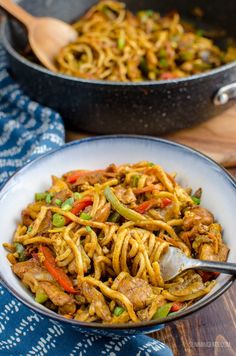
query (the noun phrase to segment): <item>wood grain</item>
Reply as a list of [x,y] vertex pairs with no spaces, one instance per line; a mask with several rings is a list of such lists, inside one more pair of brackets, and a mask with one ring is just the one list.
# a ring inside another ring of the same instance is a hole
[[[208,155],[219,163],[227,167],[231,167],[236,166],[236,104],[222,114],[204,123],[192,128],[179,131],[162,137],[181,143],[185,144],[202,152]],[[91,136],[93,135],[83,132],[78,133],[67,131],[67,141],[79,139],[85,137]]]
[[178,132],[164,136],[167,138],[177,142],[185,144],[198,150],[208,155],[212,158],[226,167],[231,167],[236,166],[236,105],[233,105],[232,107],[222,114],[193,128],[182,130]]
[[175,356],[181,356],[185,355],[190,356],[211,356],[209,355],[219,356],[236,355],[236,326],[235,322],[236,318],[236,300],[235,296],[236,292],[236,285],[235,285],[217,300],[198,312],[182,320],[170,324],[162,330],[152,334],[151,336],[167,344],[172,350]]

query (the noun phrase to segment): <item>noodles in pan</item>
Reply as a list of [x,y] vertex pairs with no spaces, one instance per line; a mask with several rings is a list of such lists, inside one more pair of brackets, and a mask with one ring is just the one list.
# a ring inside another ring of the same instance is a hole
[[96,79],[125,82],[130,81],[134,82],[139,81],[178,78],[204,72],[236,59],[236,50],[233,45],[229,46],[226,52],[222,52],[207,35],[203,30],[197,30],[192,26],[182,21],[178,13],[174,12],[162,17],[158,13],[151,10],[140,11],[135,15],[128,11],[124,3],[111,0],[105,0],[98,3],[89,9],[87,13],[77,22],[73,26],[78,32],[77,40],[63,48],[57,56],[56,60],[59,72],[87,79]]
[[52,186],[45,192],[35,194],[35,201],[27,206],[22,212],[22,219],[17,228],[12,243],[3,244],[9,250],[8,259],[11,263],[13,271],[32,292],[37,302],[66,317],[88,322],[116,323],[141,321],[161,318],[186,307],[208,293],[215,284],[216,274],[190,270],[184,272],[168,283],[164,283],[158,262],[163,253],[172,245],[182,250],[186,255],[196,258],[224,261],[227,259],[228,249],[222,240],[220,223],[215,222],[213,215],[200,205],[201,188],[193,194],[189,188],[185,189],[176,182],[175,175],[166,173],[161,166],[145,161],[134,164],[126,164],[118,166],[112,164],[105,169],[92,171],[84,170],[70,171],[59,178],[52,176]]

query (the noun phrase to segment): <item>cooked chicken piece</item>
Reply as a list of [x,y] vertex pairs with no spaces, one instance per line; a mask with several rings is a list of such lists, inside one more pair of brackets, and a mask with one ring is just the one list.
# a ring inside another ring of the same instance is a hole
[[199,224],[205,225],[209,225],[213,223],[214,222],[214,218],[212,214],[206,209],[202,207],[196,206],[194,206],[186,211],[183,220],[183,225],[185,230],[189,230],[195,226],[196,225],[201,225]]
[[93,218],[93,221],[104,222],[106,222],[110,214],[111,209],[111,205],[110,203],[106,203],[101,209],[99,209]]
[[110,164],[106,169],[106,172],[112,173],[116,173],[117,172],[117,168],[115,164],[114,163]]
[[40,266],[40,264],[37,259],[33,258],[27,261],[17,263],[12,266],[13,271],[17,276],[21,278],[23,283],[29,287],[34,292],[39,286],[43,289],[53,303],[58,306],[62,306],[68,304],[75,303],[72,297],[61,290],[59,286],[51,282],[45,281],[39,281],[37,277],[44,274],[47,274],[47,272],[44,268]]
[[80,185],[84,185],[82,184],[89,183],[90,185],[94,185],[98,183],[101,184],[105,182],[106,182],[107,178],[104,174],[104,172],[100,173],[101,172],[93,172],[85,175],[81,175],[76,181],[75,186]]
[[105,321],[110,321],[111,319],[111,313],[109,308],[101,292],[100,292],[95,288],[88,283],[87,282],[83,282],[81,287],[81,291],[85,298],[87,299],[88,303],[91,303],[91,306],[94,307],[95,312],[98,317]]
[[148,283],[148,282],[140,278],[127,276],[126,278],[122,279],[118,285],[118,289],[117,290],[126,296],[130,301],[133,304],[134,310],[139,310],[144,308],[151,303],[151,302],[153,298],[153,292],[151,287]]
[[13,265],[12,268],[13,272],[20,278],[22,279],[25,273],[30,272],[33,274],[36,274],[45,272],[45,269],[43,269],[37,259],[33,258],[31,259],[23,262],[19,262]]
[[54,304],[58,306],[64,306],[67,304],[71,304],[75,303],[73,298],[60,289],[60,287],[50,282],[39,282],[40,287],[43,289],[53,303]]
[[52,199],[52,204],[55,204],[55,201],[58,199],[62,201],[63,202],[67,199],[73,196],[72,195],[72,194],[70,190],[68,189],[64,189],[60,191],[55,193],[55,194]]
[[137,313],[138,316],[141,321],[153,319],[152,318],[158,308],[165,304],[166,304],[166,299],[161,295],[156,295],[151,304],[147,307],[146,308],[139,311]]
[[178,277],[179,283],[173,283],[173,286],[172,286],[168,289],[171,294],[178,296],[182,296],[194,293],[199,291],[205,288],[202,279],[199,274],[194,271],[191,270],[184,273],[183,276],[182,280],[180,280],[180,276]]
[[24,209],[21,214],[22,218],[22,223],[28,227],[29,226],[33,223],[33,220],[30,215],[29,209]]
[[194,192],[193,196],[199,199],[201,198],[202,194],[202,188],[199,188]]
[[128,189],[120,185],[119,185],[114,188],[114,190],[115,194],[119,200],[125,204],[129,204],[136,201],[136,197],[133,191],[130,187]]
[[212,244],[202,244],[199,249],[199,253],[198,258],[202,260],[219,261],[223,262],[227,260],[228,252],[229,254],[229,249],[226,245],[222,243],[219,247],[219,251],[218,254],[216,254],[214,253],[214,249]]
[[195,225],[188,231],[184,231],[180,232],[180,238],[189,246],[187,247],[191,247],[191,242],[200,236],[207,236],[209,228],[207,225],[203,225],[200,223],[199,225]]
[[212,214],[206,209],[198,206],[194,206],[185,211],[185,215],[183,219],[183,226],[185,231],[181,232],[180,235],[181,239],[190,247],[190,241],[194,240],[199,234],[202,235],[202,234],[207,235],[209,230],[210,225],[212,225],[214,221],[214,218]]
[[52,213],[49,209],[46,213],[46,214],[39,227],[38,230],[37,234],[42,234],[46,232],[52,227]]

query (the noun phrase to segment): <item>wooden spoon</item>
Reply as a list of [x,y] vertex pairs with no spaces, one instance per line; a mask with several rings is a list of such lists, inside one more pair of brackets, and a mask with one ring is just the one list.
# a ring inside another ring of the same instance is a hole
[[1,7],[18,20],[25,25],[28,31],[28,37],[30,45],[35,54],[44,66],[49,69],[55,72],[57,71],[55,63],[55,57],[64,46],[71,42],[75,40],[78,35],[76,31],[73,28],[73,27],[58,19],[47,17],[35,17],[28,13],[21,7],[17,5],[10,0],[0,0],[0,7]]

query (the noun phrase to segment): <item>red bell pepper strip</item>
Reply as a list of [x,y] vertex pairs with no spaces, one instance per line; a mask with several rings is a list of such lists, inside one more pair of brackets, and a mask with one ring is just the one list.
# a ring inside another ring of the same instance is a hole
[[93,203],[93,201],[91,197],[86,197],[81,200],[75,202],[71,210],[69,211],[75,215],[79,214],[82,211],[88,206],[92,205]]
[[76,182],[77,179],[82,176],[86,175],[89,171],[87,170],[80,170],[72,172],[70,175],[68,175],[66,179],[68,183],[72,183]]
[[79,291],[74,289],[72,282],[70,279],[62,269],[56,266],[56,262],[54,257],[51,251],[48,247],[44,246],[39,246],[39,251],[43,254],[44,258],[43,265],[52,276],[60,285],[63,289],[69,293],[76,294],[80,293],[79,292]]
[[170,312],[176,312],[178,311],[183,307],[184,303],[180,302],[173,302],[172,306],[170,310]]
[[161,204],[161,208],[164,208],[172,203],[172,200],[168,198],[163,198]]
[[149,210],[153,205],[157,204],[157,200],[155,199],[152,199],[148,200],[142,203],[137,207],[134,210],[142,214],[143,214]]
[[[155,205],[159,203],[158,202],[157,199],[151,199],[142,203],[137,207],[133,210],[135,210],[140,213],[143,214],[145,213]],[[172,200],[168,198],[163,198],[161,201],[161,208],[165,208],[167,206],[172,203]]]
[[171,79],[173,79],[179,77],[175,74],[170,72],[165,72],[160,75],[160,79],[166,80]]

